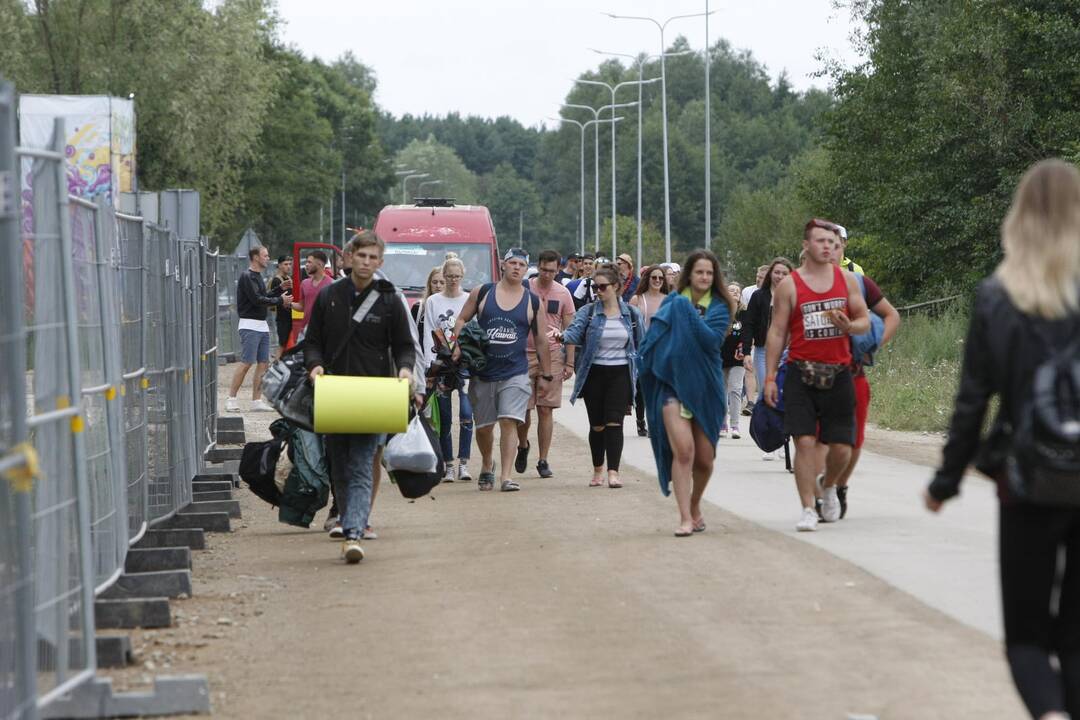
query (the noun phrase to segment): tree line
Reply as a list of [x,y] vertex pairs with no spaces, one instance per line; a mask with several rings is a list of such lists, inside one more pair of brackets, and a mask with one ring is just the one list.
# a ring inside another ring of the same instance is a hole
[[[776,254],[797,254],[803,224],[810,215],[826,216],[849,227],[850,253],[899,300],[933,297],[969,287],[1000,258],[997,230],[1016,180],[1030,162],[1052,154],[1080,160],[1080,7],[1068,0],[856,0],[848,4],[863,30],[853,39],[866,61],[854,67],[823,66],[830,89],[796,92],[785,75],[775,76],[749,52],[720,39],[708,49],[666,59],[672,238],[675,257],[705,244],[704,131],[704,69],[710,62],[712,149],[711,244],[737,279],[751,280],[754,268]],[[370,225],[381,206],[420,194],[445,196],[490,207],[502,246],[521,241],[531,250],[594,248],[593,131],[585,133],[585,233],[580,237],[580,131],[571,124],[527,128],[509,117],[394,116],[376,106],[376,74],[351,52],[329,63],[306,56],[282,43],[272,0],[221,0],[211,8],[195,0],[0,0],[0,72],[25,92],[136,94],[141,187],[195,187],[204,195],[204,230],[228,249],[250,225],[276,253],[296,239],[340,238],[342,182],[349,226]],[[644,255],[650,263],[663,258],[663,159],[659,82],[642,90]],[[624,108],[616,132],[616,232],[619,251],[635,253],[637,238],[637,108]],[[659,62],[643,54],[634,63],[607,59],[578,77],[613,84],[638,79],[660,77]],[[600,249],[611,249],[610,127],[599,127]],[[606,88],[576,83],[568,85],[564,103],[598,107],[612,100]],[[592,113],[567,107],[562,116],[585,122]],[[620,89],[617,102],[638,100],[636,87]],[[427,174],[402,186],[398,170]],[[673,54],[690,50],[681,36],[667,50]]]

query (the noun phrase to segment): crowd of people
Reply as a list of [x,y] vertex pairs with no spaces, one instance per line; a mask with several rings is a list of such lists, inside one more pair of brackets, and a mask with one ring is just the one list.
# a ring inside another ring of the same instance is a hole
[[[649,438],[663,495],[675,494],[678,538],[706,531],[702,502],[722,438],[742,438],[742,418],[781,413],[783,432],[793,443],[798,532],[810,532],[847,516],[849,485],[863,445],[871,393],[866,369],[900,329],[900,315],[873,280],[846,255],[847,229],[817,217],[806,223],[798,261],[779,256],[762,265],[746,288],[725,279],[718,257],[706,250],[693,251],[683,264],[667,263],[635,269],[632,258],[541,252],[530,278],[530,256],[520,247],[505,251],[498,280],[467,290],[461,287],[466,268],[452,253],[429,274],[423,298],[412,307],[380,271],[385,246],[370,230],[357,233],[347,248],[339,281],[331,280],[326,256],[310,255],[307,278],[293,297],[285,259],[268,290],[260,278],[269,261],[264,249],[253,250],[250,269],[239,280],[242,355],[225,409],[237,410],[236,393],[251,365],[256,365],[255,394],[269,354],[266,310],[277,308],[279,337],[296,337],[282,309],[303,309],[304,361],[312,379],[322,374],[394,376],[410,381],[418,408],[434,394],[442,420],[439,438],[447,482],[468,482],[473,438],[480,452],[478,491],[518,492],[529,463],[534,410],[537,442],[535,470],[541,479],[579,469],[551,467],[553,416],[564,400],[585,402],[591,470],[587,486],[619,489],[625,417],[635,412],[638,435]],[[964,354],[960,388],[941,467],[925,492],[925,506],[935,512],[958,493],[964,470],[973,460],[1000,485],[1001,570],[1007,656],[1018,688],[1033,717],[1049,720],[1080,716],[1080,564],[1060,561],[1080,556],[1080,502],[1062,501],[1060,482],[1040,505],[1024,496],[1036,497],[1036,451],[1017,459],[1014,435],[1030,423],[1032,386],[1060,368],[1080,386],[1080,363],[1076,363],[1080,308],[1080,173],[1067,162],[1049,161],[1036,165],[1021,182],[1002,230],[1005,258],[995,275],[980,286]],[[368,521],[378,486],[382,435],[336,435],[325,438],[335,500],[326,528],[344,541],[342,555],[349,564],[364,558],[360,539],[376,537]],[[480,338],[485,362],[476,371],[457,367],[470,326]],[[997,394],[1002,404],[988,439],[980,436],[989,399]],[[1062,411],[1041,421],[1080,427],[1080,409]],[[1061,382],[1044,392],[1054,403],[1069,400]],[[431,372],[441,348],[450,358],[450,371]],[[458,433],[455,453],[452,408],[456,396]],[[1042,348],[1033,357],[1017,348]]]

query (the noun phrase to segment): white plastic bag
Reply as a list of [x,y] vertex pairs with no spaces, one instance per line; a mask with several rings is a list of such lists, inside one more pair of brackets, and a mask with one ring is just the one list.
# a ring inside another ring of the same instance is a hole
[[389,471],[403,471],[419,473],[432,473],[437,471],[439,459],[418,414],[410,421],[406,432],[394,435],[386,446],[383,462]]

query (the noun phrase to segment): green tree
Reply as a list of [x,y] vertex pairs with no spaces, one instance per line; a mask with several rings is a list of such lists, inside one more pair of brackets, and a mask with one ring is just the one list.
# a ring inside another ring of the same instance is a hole
[[471,204],[477,202],[478,192],[478,180],[451,148],[436,141],[432,135],[425,140],[414,140],[397,153],[394,159],[394,164],[428,174],[426,178],[410,180],[407,187],[408,195],[404,201],[412,203],[412,198],[418,195],[417,191],[421,182],[438,179],[441,183],[425,193],[454,198],[458,204]]
[[813,204],[862,233],[873,237],[884,279],[899,287],[896,295],[912,297],[934,293],[956,281],[968,285],[987,274],[1000,257],[998,229],[1019,175],[1032,163],[1047,156],[1075,154],[1080,133],[1080,6],[1070,0],[982,0],[865,0],[856,6],[867,24],[865,65],[834,71],[838,104],[828,118],[829,162],[835,181],[810,197]]
[[501,163],[489,174],[480,179],[480,202],[489,208],[501,247],[523,245],[534,255],[547,247],[542,247],[535,230],[542,216],[542,208],[538,194],[530,181],[519,176],[510,163]]

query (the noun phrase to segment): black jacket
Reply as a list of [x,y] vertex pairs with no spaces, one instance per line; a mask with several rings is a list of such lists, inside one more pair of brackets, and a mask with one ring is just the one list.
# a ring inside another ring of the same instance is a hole
[[[393,377],[402,366],[413,370],[416,358],[411,319],[393,284],[385,280],[375,280],[363,294],[357,295],[351,278],[342,278],[323,289],[315,301],[307,327],[304,345],[304,360],[308,370],[321,365],[328,374],[340,375]],[[361,325],[353,323],[352,317],[369,291],[380,294]],[[349,347],[340,350],[346,342]]]
[[736,313],[734,322],[732,323],[730,331],[723,344],[721,352],[722,358],[722,366],[726,368],[740,366],[742,365],[742,360],[736,360],[736,351],[742,342],[743,334],[745,331],[744,319],[746,314],[746,310],[741,310]]
[[[1026,315],[1014,306],[1000,282],[993,277],[982,282],[978,289],[965,344],[959,387],[941,465],[929,488],[930,494],[939,501],[957,495],[964,471],[973,460],[978,470],[998,480],[999,496],[1005,500],[1002,472],[1010,441],[1010,428],[1016,426],[1024,397],[1030,393],[1034,370],[1050,350],[1037,332],[1067,342],[1077,333],[1077,319],[1050,321]],[[1001,399],[1000,408],[988,435],[983,439],[981,432],[988,403],[993,394]]]
[[280,286],[271,291],[267,291],[261,275],[250,269],[246,269],[239,277],[237,283],[237,309],[239,319],[267,320],[267,307],[281,307],[284,289]]
[[771,288],[762,287],[754,292],[743,315],[741,339],[742,338],[744,355],[750,356],[752,347],[764,348],[771,319]]

